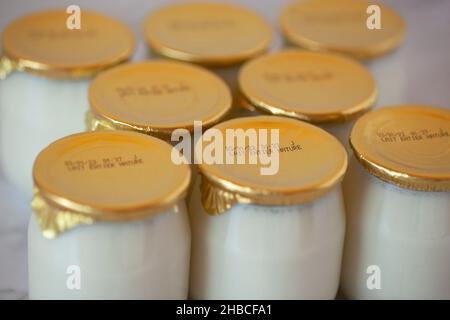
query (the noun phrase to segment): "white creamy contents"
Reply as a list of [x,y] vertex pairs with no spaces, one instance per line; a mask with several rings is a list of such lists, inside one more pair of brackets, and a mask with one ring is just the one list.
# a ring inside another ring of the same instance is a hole
[[[186,299],[188,291],[190,248],[190,228],[184,199],[190,180],[190,169],[186,164],[177,165],[169,161],[173,148],[164,141],[138,133],[122,131],[99,131],[72,135],[54,142],[40,153],[33,167],[34,195],[31,205],[33,213],[29,227],[29,292],[31,299]],[[73,290],[77,277],[80,281],[80,290]]]
[[34,160],[38,153],[51,142],[70,134],[84,131],[84,114],[88,107],[87,92],[89,80],[63,80],[44,78],[27,73],[15,72],[0,82],[0,89],[1,123],[0,127],[2,167],[7,177],[22,193],[31,199],[32,183],[32,168]]
[[[370,175],[353,157],[350,163],[348,173],[344,181],[344,189],[347,217],[347,228],[341,284],[344,296],[353,299],[450,299],[450,217],[449,213],[450,203],[450,192],[423,192],[403,189],[384,182]],[[380,271],[380,289],[369,289],[366,282],[371,275],[366,272],[370,265],[378,266]]]
[[200,200],[199,179],[197,179],[189,207],[192,230],[192,244],[190,298],[197,299],[334,299],[338,287],[345,226],[345,217],[340,186],[314,202],[302,205],[278,207],[239,204],[222,214],[215,216],[208,215],[204,210]]
[[[101,222],[86,226],[82,225],[61,235],[56,239],[47,239],[42,236],[42,232],[36,221],[35,215],[30,219],[28,248],[29,254],[29,298],[34,299],[186,299],[188,291],[190,243],[190,231],[184,200],[167,211],[140,221],[113,223]],[[80,267],[81,290],[70,290],[66,284],[73,273],[67,273],[67,268],[72,265]]]
[[337,138],[347,150],[347,152],[350,152],[349,137],[352,127],[356,119],[353,119],[345,122],[333,123],[329,123],[319,124],[318,126],[325,130]]

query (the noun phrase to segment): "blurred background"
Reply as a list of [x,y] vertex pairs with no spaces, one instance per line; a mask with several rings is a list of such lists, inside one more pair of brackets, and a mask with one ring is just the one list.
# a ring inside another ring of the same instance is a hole
[[[407,23],[407,35],[405,43],[397,50],[391,54],[366,64],[373,72],[377,80],[379,88],[379,99],[376,107],[404,103],[427,104],[450,108],[450,0],[386,0],[381,2],[392,6],[403,16]],[[28,205],[30,199],[23,199],[4,179],[0,171],[0,299],[23,299],[27,297],[27,223],[31,211]],[[0,28],[1,32],[11,22],[19,17],[32,12],[52,8],[65,8],[73,3],[84,9],[91,9],[108,14],[121,20],[132,28],[138,40],[138,44],[133,60],[142,60],[148,58],[149,52],[144,42],[141,27],[144,19],[153,9],[177,1],[152,0],[148,1],[136,0],[113,0],[109,1],[93,0],[65,1],[61,0],[0,0]],[[278,16],[281,10],[291,0],[226,0],[248,7],[265,16],[277,33],[271,49],[276,50],[284,45],[279,33]]]

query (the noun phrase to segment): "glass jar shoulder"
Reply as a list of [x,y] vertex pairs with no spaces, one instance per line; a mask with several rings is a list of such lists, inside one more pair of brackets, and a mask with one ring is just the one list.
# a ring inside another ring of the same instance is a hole
[[[48,298],[69,299],[88,298],[101,299],[160,298],[183,299],[187,298],[190,245],[190,228],[184,203],[181,202],[168,210],[138,221],[122,222],[101,222],[90,225],[81,225],[60,235],[54,239],[47,239],[43,237],[35,216],[31,215],[28,232],[28,247],[30,298]],[[83,291],[67,289],[67,282],[73,272],[79,272],[83,280]]]

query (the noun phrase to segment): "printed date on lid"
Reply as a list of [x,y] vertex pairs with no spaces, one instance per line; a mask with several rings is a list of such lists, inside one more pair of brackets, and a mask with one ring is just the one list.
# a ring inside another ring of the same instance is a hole
[[76,160],[69,160],[64,162],[66,167],[67,171],[72,172],[79,171],[77,172],[83,171],[120,168],[134,166],[139,165],[144,163],[143,159],[135,154],[134,157],[128,159],[121,156],[115,157],[106,158],[98,159]]

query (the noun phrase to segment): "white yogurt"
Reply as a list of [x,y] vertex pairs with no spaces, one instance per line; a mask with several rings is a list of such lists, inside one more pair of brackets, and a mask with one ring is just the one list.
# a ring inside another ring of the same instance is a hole
[[345,227],[345,216],[340,186],[336,188],[324,197],[312,203],[294,206],[285,206],[237,205],[224,214],[217,216],[210,216],[204,210],[200,200],[198,185],[194,189],[189,208],[192,224],[192,245],[190,298],[195,299],[334,299],[338,288]]
[[80,30],[66,28],[67,13],[63,10],[48,10],[30,14],[15,20],[4,29],[2,35],[2,56],[0,60],[0,112],[2,168],[6,176],[24,195],[31,197],[32,183],[31,173],[33,162],[39,151],[55,140],[70,134],[84,131],[84,113],[88,109],[87,90],[90,78],[99,72],[129,59],[134,49],[134,36],[127,26],[112,18],[87,10],[83,10],[83,26]]
[[25,195],[30,199],[32,194],[32,168],[34,160],[39,152],[50,143],[67,135],[84,131],[84,113],[88,109],[87,90],[90,80],[59,80],[46,78],[27,73],[13,73],[5,80],[0,82],[0,89],[1,123],[0,127],[2,167],[7,178]]
[[350,140],[354,151],[344,183],[344,194],[347,216],[347,229],[341,280],[342,291],[344,296],[351,299],[450,299],[450,114],[448,110],[426,106],[399,106],[380,109],[365,115],[357,121],[352,131]]
[[[423,192],[403,189],[384,182],[372,176],[364,170],[354,157],[350,162],[348,173],[344,186],[346,190],[347,233],[341,285],[344,295],[351,299],[450,299],[450,282],[449,278],[450,262],[450,196],[448,192]],[[378,290],[378,269],[380,281]],[[369,269],[371,265],[377,269]]]
[[[345,172],[347,157],[344,148],[334,137],[317,127],[293,119],[270,116],[261,116],[235,119],[218,124],[210,132],[223,132],[228,134],[234,130],[257,130],[279,130],[279,141],[268,141],[271,156],[279,154],[279,169],[271,175],[261,175],[262,163],[250,164],[226,163],[228,164],[202,163],[198,166],[200,174],[195,182],[189,204],[192,232],[192,243],[190,297],[194,299],[334,299],[338,288],[345,227],[345,216],[340,181]],[[258,155],[269,149],[258,147],[249,138],[245,146],[235,146],[234,151],[245,150],[246,158],[256,150]],[[229,146],[225,145],[223,153],[230,154]],[[204,143],[203,150],[212,146]]]
[[319,128],[320,127],[328,132],[337,138],[342,144],[346,149],[349,153],[350,151],[349,138],[351,130],[356,120],[357,119],[351,119],[345,122],[331,123],[327,123],[319,124]]
[[190,254],[190,231],[184,200],[167,211],[141,221],[121,223],[100,223],[90,226],[77,228],[55,239],[44,238],[34,216],[30,220],[28,233],[29,285],[29,299],[187,299],[189,277],[188,274]]
[[32,202],[33,214],[29,223],[28,240],[29,298],[34,299],[187,299],[188,293],[191,236],[188,216],[184,199],[190,182],[190,168],[186,165],[175,165],[170,160],[172,146],[158,139],[137,133],[108,131],[73,135],[57,141],[40,153],[34,167],[35,194]]

